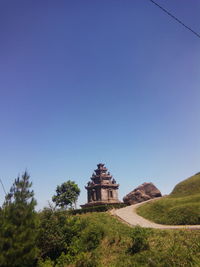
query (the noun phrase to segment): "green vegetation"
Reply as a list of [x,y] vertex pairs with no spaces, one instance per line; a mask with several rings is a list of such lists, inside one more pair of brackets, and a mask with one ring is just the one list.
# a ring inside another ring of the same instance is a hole
[[121,208],[127,206],[127,204],[123,203],[115,203],[113,204],[108,204],[96,206],[90,207],[79,209],[73,209],[68,212],[72,215],[83,214],[90,212],[104,212],[110,210],[114,208],[116,209]]
[[174,189],[170,195],[161,199],[153,201],[154,202],[147,203],[143,205],[137,210],[140,215],[148,219],[157,223],[165,224],[180,225],[190,225],[188,224],[195,225],[200,224],[200,173],[199,173],[191,177],[176,185]]
[[59,186],[59,185],[57,186],[56,191],[56,196],[55,194],[52,198],[52,201],[55,202],[56,206],[63,208],[67,208],[68,206],[72,208],[77,205],[76,204],[77,200],[80,193],[80,190],[78,186],[75,182],[68,180],[69,181],[65,182]]
[[[46,246],[40,252],[41,258],[37,265],[40,267],[116,267],[137,267],[146,266],[156,267],[161,266],[165,267],[178,266],[200,266],[200,231],[170,230],[156,230],[146,229],[139,227],[132,228],[122,223],[107,213],[89,213],[84,215],[73,216],[70,218],[66,217],[64,225],[60,224],[58,228],[67,229],[71,233],[67,238],[64,231],[61,233],[62,247],[56,247],[57,242],[55,242],[55,250],[59,250],[58,254],[55,258],[55,254],[43,254]],[[61,216],[65,214],[63,212]],[[52,245],[50,245],[52,250]]]
[[200,194],[200,173],[197,173],[197,174],[183,181],[176,185],[171,194],[171,196],[178,197],[182,197],[189,196],[193,195]]
[[32,184],[29,181],[29,176],[26,171],[22,176],[17,178],[14,183],[6,197],[5,203],[0,211],[0,266],[9,267],[22,267],[35,266],[37,255],[38,250],[35,245],[37,234],[37,215],[34,210],[36,203],[33,191],[30,190]]
[[[36,203],[29,179],[29,175],[25,172],[22,177],[16,179],[0,211],[0,266],[5,267],[115,267],[158,267],[187,266],[200,266],[200,231],[174,230],[159,230],[145,229],[138,226],[132,228],[121,222],[107,212],[96,212],[74,215],[71,211],[49,207],[40,212],[36,213],[34,210]],[[191,198],[194,202],[198,200],[199,195],[189,196],[180,196],[180,191],[178,198],[174,192],[169,199],[176,201],[176,199],[187,199]],[[187,206],[183,201],[181,205]],[[168,201],[166,197],[163,201]]]

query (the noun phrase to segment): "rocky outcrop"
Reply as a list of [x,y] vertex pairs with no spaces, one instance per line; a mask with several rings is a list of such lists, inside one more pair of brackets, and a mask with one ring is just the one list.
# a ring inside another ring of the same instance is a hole
[[142,202],[153,198],[160,197],[162,196],[161,193],[153,183],[143,183],[143,184],[136,188],[128,194],[123,198],[124,203],[131,205],[134,204]]

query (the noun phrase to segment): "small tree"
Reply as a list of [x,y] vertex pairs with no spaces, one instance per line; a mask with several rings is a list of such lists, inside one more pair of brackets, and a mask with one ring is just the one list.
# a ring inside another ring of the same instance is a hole
[[0,256],[0,266],[11,267],[23,267],[34,266],[36,260],[37,250],[35,243],[36,243],[36,233],[37,221],[36,214],[34,210],[36,203],[33,191],[30,189],[32,185],[29,181],[29,176],[27,172],[25,172],[20,179],[20,176],[16,179],[7,196],[0,213]]
[[69,181],[65,182],[56,188],[56,196],[55,194],[52,198],[52,201],[55,202],[56,206],[58,206],[62,208],[67,208],[69,205],[72,209],[76,204],[76,202],[80,193],[80,190],[78,186],[75,182],[68,180]]

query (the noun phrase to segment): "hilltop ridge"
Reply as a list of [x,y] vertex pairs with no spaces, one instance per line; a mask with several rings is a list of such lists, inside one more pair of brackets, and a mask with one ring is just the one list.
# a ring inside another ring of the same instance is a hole
[[194,175],[184,180],[176,185],[170,195],[170,196],[175,197],[173,196],[180,197],[197,194],[200,193],[200,172],[199,172]]
[[170,195],[163,198],[155,201],[151,203],[147,203],[142,206],[137,210],[138,214],[142,216],[147,219],[160,224],[183,225],[195,225],[200,224],[200,173],[196,173],[196,174],[184,180],[176,185],[172,191]]

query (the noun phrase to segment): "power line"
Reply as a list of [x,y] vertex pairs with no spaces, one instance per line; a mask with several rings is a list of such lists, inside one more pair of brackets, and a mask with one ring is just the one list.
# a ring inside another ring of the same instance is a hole
[[164,8],[154,1],[152,0],[148,0],[158,7],[167,14],[175,20],[180,24],[190,31],[194,34],[199,38],[200,38],[200,34],[195,31],[191,28],[185,24],[180,20]]
[[7,195],[5,188],[1,179],[0,178],[0,182],[2,186],[3,190],[6,196],[6,193]]

